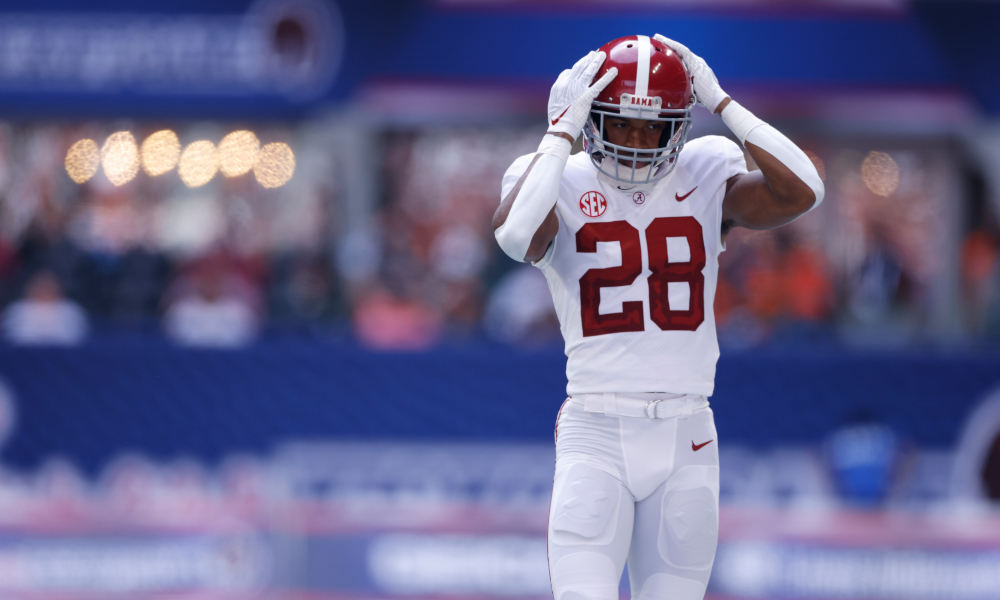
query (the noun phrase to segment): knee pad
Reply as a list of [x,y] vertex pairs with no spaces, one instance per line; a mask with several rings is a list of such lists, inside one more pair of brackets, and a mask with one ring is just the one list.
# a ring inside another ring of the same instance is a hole
[[609,474],[588,464],[578,463],[571,466],[561,477],[557,477],[557,485],[554,493],[550,527],[550,540],[557,545],[589,544],[608,544],[613,536],[613,529],[617,519],[621,494],[621,484]]
[[718,537],[718,506],[715,492],[709,486],[671,490],[663,497],[661,531],[658,537],[658,548],[662,558],[669,564],[680,568],[701,570],[710,568],[714,560]]
[[618,586],[621,575],[611,558],[597,552],[580,552],[565,556],[554,562],[551,567],[551,578],[554,600],[618,600],[619,596]]
[[703,600],[707,587],[707,583],[670,574],[659,573],[651,576],[645,581],[640,590],[633,592],[633,600]]

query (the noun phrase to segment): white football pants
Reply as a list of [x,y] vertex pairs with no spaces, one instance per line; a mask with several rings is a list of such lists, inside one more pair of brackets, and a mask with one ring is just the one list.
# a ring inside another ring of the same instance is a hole
[[627,558],[632,599],[703,600],[717,548],[719,482],[718,442],[712,412],[703,398],[691,414],[657,419],[634,416],[610,416],[601,412],[587,412],[577,399],[571,398],[562,406],[556,425],[556,466],[548,532],[548,557],[554,600],[618,600],[620,579]]

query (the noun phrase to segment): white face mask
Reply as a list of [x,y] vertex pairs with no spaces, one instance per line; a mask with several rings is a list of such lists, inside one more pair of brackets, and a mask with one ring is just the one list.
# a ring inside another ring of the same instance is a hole
[[[669,117],[661,117],[659,111],[636,118],[667,122],[673,133],[664,147],[638,150],[612,144],[605,140],[603,122],[607,117],[618,117],[622,115],[617,111],[612,112],[613,105],[596,102],[584,132],[585,147],[593,163],[602,174],[616,181],[631,184],[639,184],[655,182],[667,176],[676,165],[676,158],[684,146],[691,123],[690,108],[680,111]],[[632,165],[624,165],[621,161],[630,162]]]

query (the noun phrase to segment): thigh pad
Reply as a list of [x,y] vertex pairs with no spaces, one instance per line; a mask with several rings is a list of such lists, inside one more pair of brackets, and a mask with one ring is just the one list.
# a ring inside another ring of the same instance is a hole
[[604,542],[602,534],[616,521],[622,489],[621,483],[611,475],[593,466],[583,463],[579,463],[568,467],[554,500],[551,528],[554,535],[553,542],[561,544],[572,543],[584,543],[599,544]]
[[662,526],[658,542],[658,549],[663,559],[672,566],[690,569],[708,569],[714,560],[718,537],[718,504],[715,492],[709,486],[670,490],[664,495],[662,507]]

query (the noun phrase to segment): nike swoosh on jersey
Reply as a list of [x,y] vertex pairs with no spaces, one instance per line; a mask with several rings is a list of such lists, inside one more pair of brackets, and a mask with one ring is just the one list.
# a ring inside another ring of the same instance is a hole
[[692,194],[698,187],[697,185],[695,188],[694,188],[686,194],[682,196],[678,195],[680,194],[675,193],[675,198],[678,202],[682,201]]
[[556,125],[559,121],[566,113],[570,107],[571,106],[567,106],[561,114],[551,121],[551,125]]
[[692,449],[693,451],[697,451],[699,450],[710,443],[715,440],[710,440],[701,444],[697,444],[697,445],[692,441]]

